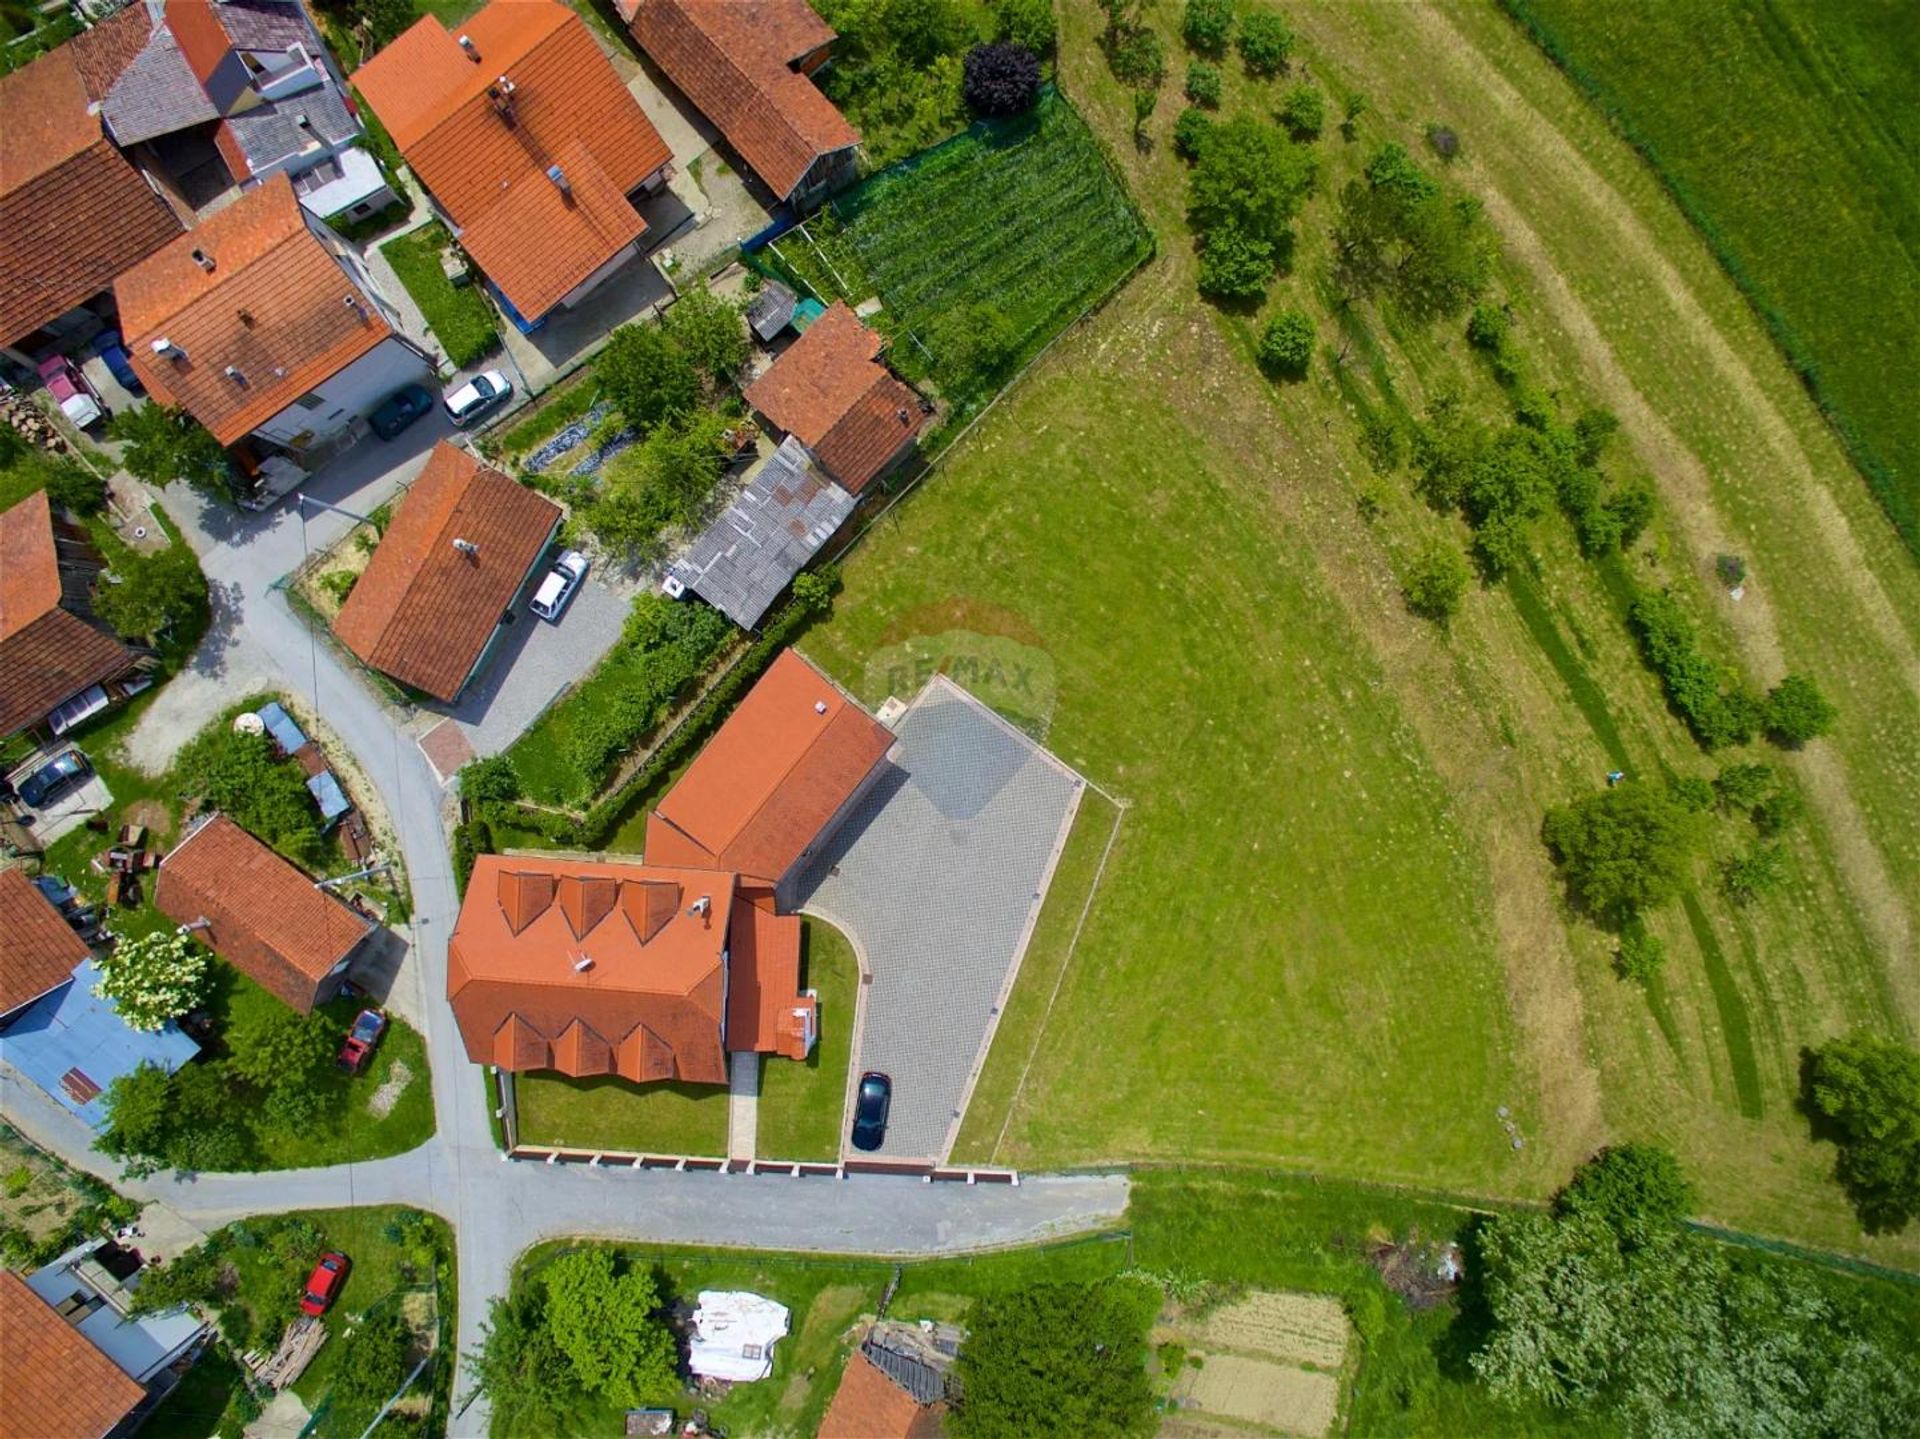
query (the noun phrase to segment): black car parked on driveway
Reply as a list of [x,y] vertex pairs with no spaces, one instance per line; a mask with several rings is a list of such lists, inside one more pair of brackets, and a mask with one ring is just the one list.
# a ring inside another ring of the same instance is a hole
[[861,1076],[855,1105],[851,1141],[855,1149],[870,1152],[878,1149],[884,1139],[891,1099],[891,1079],[885,1073],[867,1072]]

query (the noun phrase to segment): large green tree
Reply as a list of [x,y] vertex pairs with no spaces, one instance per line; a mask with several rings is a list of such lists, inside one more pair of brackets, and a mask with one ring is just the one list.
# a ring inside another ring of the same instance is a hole
[[688,360],[713,385],[733,378],[747,362],[749,347],[745,322],[737,306],[712,294],[704,281],[689,288],[662,316],[662,327]]
[[547,1288],[543,1285],[528,1283],[508,1298],[492,1300],[480,1347],[468,1357],[479,1387],[488,1397],[496,1422],[506,1434],[554,1431],[558,1400],[572,1389],[574,1378],[570,1360],[557,1342],[547,1322]]
[[1587,913],[1614,924],[1675,897],[1686,885],[1704,831],[1699,814],[1686,806],[1667,786],[1629,780],[1578,801],[1549,811],[1543,825],[1543,838],[1561,867],[1571,896]]
[[1577,1170],[1569,1183],[1556,1197],[1556,1211],[1565,1215],[1588,1215],[1604,1221],[1626,1247],[1640,1247],[1670,1232],[1693,1205],[1693,1192],[1673,1154],[1659,1145],[1628,1143],[1604,1148]]
[[1920,1212],[1920,1052],[1897,1040],[1863,1032],[1830,1041],[1812,1052],[1806,1069],[1808,1105],[1833,1131],[1841,1148],[1836,1172],[1869,1229],[1898,1231]]
[[234,474],[225,450],[209,431],[183,409],[167,407],[155,402],[115,413],[109,425],[111,435],[126,444],[122,462],[135,477],[161,488],[177,479],[216,499],[232,499]]
[[229,1052],[227,1063],[233,1073],[264,1091],[306,1087],[333,1056],[336,1035],[333,1023],[321,1014],[303,1014],[283,1005],[251,1007],[235,1019],[225,1036]]
[[687,413],[698,404],[701,376],[693,361],[660,324],[627,324],[614,330],[595,364],[595,374],[606,393],[628,422],[644,432],[675,416]]
[[114,563],[110,579],[104,576],[94,586],[92,600],[95,611],[125,639],[153,640],[177,626],[189,625],[208,610],[208,585],[195,554],[182,543],[174,543],[150,556],[131,552]]
[[1449,194],[1414,162],[1403,146],[1389,142],[1371,157],[1362,176],[1344,187],[1335,231],[1336,273],[1344,285],[1359,293],[1384,292],[1410,314],[1424,318],[1463,312],[1485,286],[1491,267],[1491,245],[1477,200]]
[[958,1361],[963,1398],[950,1426],[963,1439],[1027,1439],[1036,1435],[1140,1436],[1154,1432],[1155,1417],[1146,1369],[1146,1336],[1159,1300],[1158,1292],[1131,1280],[1114,1280],[1094,1285],[1043,1284],[978,1300],[969,1315],[968,1338]]
[[673,1385],[677,1358],[675,1339],[659,1316],[660,1299],[651,1274],[643,1268],[617,1265],[611,1250],[589,1246],[557,1258],[544,1274],[547,1325],[559,1350],[565,1354],[579,1383],[617,1406],[628,1407]]
[[303,864],[318,866],[326,856],[317,813],[298,763],[277,756],[267,736],[238,733],[222,723],[202,733],[181,752],[175,766],[187,792],[199,796],[207,808],[218,809],[277,850]]

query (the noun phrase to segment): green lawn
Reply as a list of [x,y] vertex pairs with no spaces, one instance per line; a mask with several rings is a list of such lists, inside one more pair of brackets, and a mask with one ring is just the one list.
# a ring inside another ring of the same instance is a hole
[[493,350],[499,342],[494,316],[477,277],[471,285],[455,288],[443,271],[439,255],[451,239],[442,223],[434,222],[386,243],[380,247],[446,352],[449,362],[456,367],[468,366]]
[[834,1160],[838,1158],[859,974],[852,946],[842,934],[821,919],[803,919],[801,991],[817,990],[820,1010],[820,1037],[805,1063],[773,1056],[762,1059],[756,1154],[769,1159]]
[[1910,7],[1888,0],[1838,5],[1789,0],[1735,6],[1704,0],[1622,5],[1603,0],[1502,0],[1505,6],[1640,148],[1767,319],[1781,345],[1835,415],[1861,469],[1916,552],[1920,552],[1920,408],[1887,375],[1914,372],[1920,323],[1920,91],[1920,31]]
[[638,1086],[613,1076],[579,1080],[551,1073],[522,1074],[515,1079],[519,1143],[695,1156],[724,1156],[727,1144],[727,1086],[688,1085],[670,1081]]

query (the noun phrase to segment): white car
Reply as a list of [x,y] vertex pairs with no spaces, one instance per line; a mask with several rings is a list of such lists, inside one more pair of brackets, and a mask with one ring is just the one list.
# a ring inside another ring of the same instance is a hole
[[455,426],[464,426],[505,401],[512,394],[512,385],[500,370],[490,370],[457,387],[443,397],[443,407]]
[[533,613],[550,622],[557,623],[561,613],[587,573],[589,564],[587,557],[577,551],[569,550],[561,555],[554,568],[544,580],[529,606]]

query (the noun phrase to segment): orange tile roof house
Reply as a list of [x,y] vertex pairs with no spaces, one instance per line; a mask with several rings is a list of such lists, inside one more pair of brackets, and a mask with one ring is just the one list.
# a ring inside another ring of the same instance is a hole
[[649,817],[644,849],[649,863],[706,867],[735,872],[775,889],[782,908],[790,908],[799,874],[881,773],[894,736],[795,651],[783,650]]
[[430,362],[391,325],[391,312],[355,252],[299,205],[289,179],[275,175],[119,277],[115,290],[132,365],[156,400],[185,408],[225,446],[250,439],[252,448],[283,455],[305,468],[323,447],[349,436],[358,422],[395,388],[430,374]]
[[0,343],[22,353],[42,349],[88,316],[73,315],[84,306],[103,313],[101,298],[123,270],[169,243],[183,228],[174,211],[108,138],[69,45],[61,47],[0,78]]
[[646,225],[629,197],[664,184],[671,153],[576,13],[555,0],[494,0],[451,33],[432,15],[422,19],[354,73],[352,83],[376,113],[466,250],[528,329],[556,308],[577,302],[635,255]]
[[148,663],[141,652],[124,644],[93,613],[89,594],[103,563],[80,527],[54,518],[46,492],[38,491],[0,513],[0,738],[41,724],[57,734],[83,714],[103,708],[109,699],[108,688]]
[[146,1390],[35,1292],[16,1272],[0,1272],[0,1439],[104,1439],[146,1396]]
[[906,459],[928,418],[921,397],[878,360],[884,342],[843,302],[836,302],[798,337],[743,393],[748,403],[774,428],[797,437],[832,478],[854,495]]
[[225,815],[216,815],[189,834],[163,859],[155,886],[155,907],[178,924],[192,927],[197,940],[296,1010],[305,1013],[332,998],[356,954],[376,930],[373,922],[315,883],[311,877]]
[[818,1430],[818,1439],[937,1439],[944,1431],[945,1403],[922,1404],[897,1384],[867,1357],[866,1353],[857,1349],[848,1361],[839,1386]]
[[68,981],[76,967],[90,957],[90,949],[22,869],[0,870],[0,934],[7,936],[0,948],[0,1022]]
[[800,920],[775,913],[769,895],[743,887],[732,874],[673,866],[554,857],[486,855],[475,866],[448,950],[448,996],[471,1061],[512,1071],[553,1070],[576,1077],[614,1074],[633,1082],[726,1083],[728,1052],[764,1052],[804,1059],[814,1039],[816,1001],[798,993]]
[[383,538],[334,622],[335,634],[363,661],[404,684],[451,704],[483,663],[506,614],[544,556],[563,516],[558,506],[460,449],[442,440],[399,505]]
[[860,135],[809,78],[827,59],[835,34],[805,0],[617,0],[618,9],[643,49],[687,97],[717,127],[733,149],[777,197],[803,212],[854,177]]

